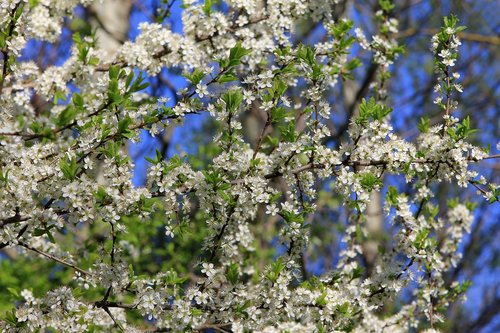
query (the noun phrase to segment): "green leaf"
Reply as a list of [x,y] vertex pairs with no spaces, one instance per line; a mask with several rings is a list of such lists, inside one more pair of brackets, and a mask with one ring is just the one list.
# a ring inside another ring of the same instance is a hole
[[46,234],[48,238],[51,243],[56,244],[56,242],[51,232],[47,231]]
[[[19,323],[18,322],[16,315],[16,311],[14,307],[11,311],[6,312],[4,316],[2,316],[2,319],[14,326],[17,327]],[[9,291],[10,292],[12,288],[7,288]],[[19,296],[16,298],[20,298]]]
[[61,171],[66,179],[70,179],[68,180],[72,181],[75,179],[79,169],[79,166],[76,159],[68,159],[70,160],[65,159],[61,159],[59,166]]
[[398,193],[397,188],[393,186],[389,186],[388,189],[386,197],[386,199],[390,204],[394,205],[397,203],[397,199]]
[[326,299],[327,293],[325,290],[320,296],[316,298],[315,303],[317,305],[321,307],[324,307],[327,303]]
[[488,201],[491,204],[497,202],[495,201],[499,201],[500,191],[500,187],[497,188],[496,186],[492,184],[488,184],[488,188],[491,193],[490,195],[491,195]]
[[238,271],[239,265],[235,263],[234,263],[230,265],[229,266],[225,275],[226,275],[226,278],[234,285],[238,282],[239,278],[239,273]]
[[271,195],[269,201],[271,203],[273,203],[279,200],[279,198],[283,195],[281,194],[283,193],[279,192],[275,194],[273,194]]
[[206,179],[207,183],[211,184],[214,188],[218,188],[219,184],[223,181],[223,179],[218,170],[203,170],[202,172]]
[[239,79],[232,73],[224,73],[217,78],[217,82],[221,83],[225,83],[235,81]]
[[236,313],[244,316],[244,318],[248,319],[249,317],[249,315],[247,311],[245,311],[246,309],[252,305],[252,303],[250,300],[246,300],[242,305],[237,305],[237,306],[235,310]]
[[430,119],[427,117],[423,117],[419,119],[421,120],[417,126],[420,132],[422,133],[426,133],[429,131],[430,125]]
[[188,79],[192,85],[196,85],[202,81],[205,76],[205,74],[202,70],[195,68],[192,73],[187,73],[182,75]]
[[11,287],[7,287],[7,289],[11,295],[12,295],[16,298],[20,298],[21,297],[18,291],[18,290],[15,289]]
[[209,16],[211,14],[212,0],[204,0],[204,3],[202,9],[205,14],[205,15]]
[[71,123],[75,118],[77,114],[77,110],[73,106],[69,105],[71,106],[66,107],[58,116],[55,121],[55,124],[60,128],[65,126]]
[[346,70],[351,71],[355,69],[356,68],[360,67],[362,64],[362,63],[358,58],[354,58],[348,62],[345,66]]
[[226,67],[232,67],[236,66],[240,64],[242,58],[246,55],[250,54],[252,52],[248,49],[246,49],[241,46],[241,42],[237,42],[237,43],[230,51],[228,66]]
[[226,109],[229,113],[233,113],[234,112],[239,108],[243,101],[243,95],[241,91],[239,90],[231,90],[224,94],[221,99],[225,102],[226,108]]
[[365,173],[361,174],[361,177],[360,182],[361,186],[369,191],[371,191],[376,188],[382,185],[383,184],[382,182],[377,176],[370,172]]
[[449,209],[452,209],[457,207],[460,203],[460,199],[457,197],[453,198],[451,198],[447,201],[447,205]]
[[117,133],[122,137],[130,139],[134,137],[135,137],[135,133],[133,130],[129,129],[129,127],[132,123],[133,122],[131,118],[127,115],[127,116],[120,120],[118,124],[118,128]]
[[[163,174],[167,174],[173,170],[181,166],[184,162],[184,157],[179,157],[179,155],[173,155],[170,159],[167,164],[165,164],[163,172],[165,173]],[[157,158],[163,158],[158,156],[157,156]]]
[[163,159],[162,153],[157,149],[156,148],[155,154],[155,158],[151,158],[146,156],[145,159],[152,164],[156,164],[160,163]]
[[356,226],[355,234],[356,242],[360,244],[362,244],[365,238],[365,237],[362,230],[360,225],[358,223]]
[[93,195],[96,199],[97,206],[100,207],[101,207],[111,202],[110,197],[107,193],[104,187],[100,186],[99,186],[97,191],[93,193]]
[[353,280],[358,278],[362,277],[364,272],[364,268],[360,266],[357,266],[357,267],[353,269],[352,274],[352,278]]
[[110,66],[109,69],[109,78],[110,80],[114,80],[118,79],[120,71],[120,68],[117,66]]
[[388,115],[392,112],[392,108],[389,108],[382,104],[376,102],[376,101],[372,96],[367,102],[365,98],[363,98],[361,103],[359,107],[359,115],[357,119],[356,118],[356,123],[360,124],[365,125],[367,124],[369,120],[375,120],[380,121],[384,119]]
[[78,107],[83,108],[84,106],[84,100],[82,96],[78,93],[74,93],[72,97],[73,104]]
[[272,90],[274,93],[273,92],[273,97],[278,98],[283,96],[287,89],[287,85],[281,80],[279,78],[275,78],[273,82],[273,85]]
[[285,108],[280,106],[281,107],[278,107],[271,109],[271,122],[274,123],[280,122],[281,120],[285,119],[288,114],[286,109]]
[[111,79],[109,83],[108,90],[108,97],[112,102],[116,104],[120,104],[122,100],[122,96],[121,95],[118,86],[118,80],[116,79]]
[[171,286],[183,284],[187,279],[188,278],[180,277],[179,277],[177,272],[173,270],[169,270],[164,278],[165,283],[168,285],[173,285]]
[[[5,34],[1,31],[0,32],[0,48],[5,48],[6,44],[6,38]],[[0,75],[0,81],[2,77]]]
[[220,190],[217,190],[217,192],[221,197],[223,200],[229,203],[232,202],[232,197],[222,190],[218,189]]
[[8,183],[8,179],[10,170],[8,170],[4,173],[2,169],[0,169],[0,182],[7,183]]
[[298,134],[295,130],[295,121],[293,120],[289,122],[287,126],[283,126],[279,127],[280,132],[283,140],[287,142],[296,142],[298,138]]
[[139,73],[139,75],[133,83],[127,92],[130,93],[132,93],[144,90],[145,89],[150,85],[149,82],[144,82],[145,78],[144,78],[142,73]]
[[126,82],[126,87],[130,87],[131,84],[134,77],[134,74],[132,70],[127,77]]
[[285,263],[284,263],[282,258],[281,257],[271,264],[271,266],[265,275],[272,283],[276,282],[278,278],[280,273],[282,272],[285,267]]
[[463,294],[472,286],[472,282],[468,280],[466,280],[461,283],[457,284],[453,289],[454,292],[458,295]]
[[54,104],[58,104],[59,101],[66,101],[66,95],[63,91],[59,91],[59,90],[54,93]]
[[337,310],[341,315],[346,316],[348,315],[349,311],[349,304],[348,302],[344,302],[343,304],[337,306]]
[[379,0],[378,2],[380,7],[381,7],[383,11],[387,13],[391,11],[395,6],[390,0]]
[[330,31],[335,38],[337,40],[341,40],[347,33],[353,27],[354,23],[352,20],[340,20],[339,22],[335,24],[331,27]]
[[439,212],[439,206],[436,206],[429,204],[425,206],[425,211],[430,218],[434,219],[437,215]]
[[313,49],[309,46],[300,45],[297,51],[296,52],[296,56],[300,59],[307,63],[310,67],[314,67],[314,65],[316,65],[315,53]]
[[298,223],[302,225],[304,222],[304,215],[303,217],[302,213],[296,213],[288,211],[282,211],[282,213],[281,213],[283,218],[288,224],[293,223]]
[[280,140],[278,139],[280,138],[269,136],[271,135],[267,135],[264,140],[269,146],[274,147],[278,145]]
[[250,160],[250,165],[251,169],[254,169],[262,163],[260,162],[262,162],[260,158],[258,158]]
[[472,129],[470,123],[470,116],[467,116],[462,122],[461,124],[457,125],[457,128],[455,132],[456,135],[459,139],[466,138],[477,132],[477,129]]
[[98,57],[94,56],[93,56],[87,61],[89,65],[95,66],[95,65],[99,64],[100,60]]

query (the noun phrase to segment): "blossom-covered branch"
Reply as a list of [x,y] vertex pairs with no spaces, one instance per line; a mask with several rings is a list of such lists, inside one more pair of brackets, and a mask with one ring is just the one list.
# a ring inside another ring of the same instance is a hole
[[[460,75],[452,71],[458,57],[460,30],[456,16],[445,17],[444,26],[431,40],[438,80],[435,103],[444,116],[444,123],[433,126],[423,117],[417,138],[404,138],[393,129],[387,89],[395,62],[405,49],[397,43],[398,21],[393,15],[394,6],[389,0],[380,0],[374,16],[377,28],[370,37],[350,19],[334,17],[342,1],[182,1],[182,35],[163,22],[172,10],[173,1],[162,1],[158,22],[142,22],[136,39],[125,41],[112,57],[99,48],[94,35],[75,33],[69,56],[62,64],[44,67],[18,57],[31,39],[53,42],[61,37],[64,22],[75,18],[75,12],[92,2],[46,0],[34,1],[5,0],[0,7],[0,44],[3,60],[0,82],[0,206],[0,248],[12,251],[28,260],[49,262],[69,274],[60,278],[60,286],[39,292],[34,290],[12,291],[17,301],[0,325],[4,332],[51,330],[68,332],[97,331],[142,331],[146,324],[151,331],[290,332],[373,332],[436,329],[447,306],[466,292],[468,283],[447,282],[444,275],[458,264],[460,240],[470,231],[475,205],[453,199],[444,204],[433,199],[435,185],[444,182],[460,187],[474,186],[489,203],[499,202],[500,188],[473,169],[481,161],[500,157],[470,142],[474,130],[468,117],[461,119],[453,115],[460,105],[454,95],[461,92]],[[127,153],[128,144],[190,120],[192,114],[213,125],[214,139],[208,137],[203,159],[189,154],[166,157],[164,151],[148,157],[147,179],[142,186],[134,186],[131,177],[135,164]],[[335,269],[318,277],[308,274],[304,250],[314,245],[309,234],[326,188],[336,196],[334,202],[345,214],[346,226],[332,222],[344,235]],[[367,225],[367,208],[374,193],[382,193],[390,236],[367,273],[363,266],[364,246],[371,231]],[[363,62],[351,55],[358,46],[374,60],[350,107],[345,124],[332,122],[336,134],[327,126],[337,105],[329,96],[331,90],[352,79]],[[166,70],[180,70],[188,83],[172,104],[148,90],[148,82]],[[177,254],[170,247],[192,229],[200,235],[187,251],[200,251],[195,267],[171,267],[162,263]],[[315,22],[327,33],[322,41],[294,43],[292,38],[302,22]],[[135,247],[132,243],[144,234],[152,235],[160,255]],[[379,312],[406,289],[413,293],[407,302],[383,316]],[[254,138],[248,137],[246,121],[252,113],[262,116]],[[37,111],[29,101],[36,96],[47,101],[45,109]],[[391,177],[409,185],[406,191],[386,182]],[[159,266],[144,264],[144,257]],[[347,140],[337,143],[345,131]]]

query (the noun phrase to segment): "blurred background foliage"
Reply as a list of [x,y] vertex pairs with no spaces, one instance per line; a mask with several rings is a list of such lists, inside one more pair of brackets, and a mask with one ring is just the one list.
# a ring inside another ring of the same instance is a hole
[[[481,130],[472,139],[480,146],[492,145],[491,153],[497,153],[494,147],[500,137],[500,121],[499,98],[500,68],[498,61],[500,54],[500,3],[495,0],[462,1],[400,0],[395,2],[394,16],[400,21],[399,43],[405,45],[405,53],[392,65],[393,76],[389,83],[387,104],[394,108],[392,124],[399,135],[412,140],[418,134],[417,125],[421,117],[428,117],[431,125],[438,124],[442,118],[438,107],[433,104],[433,88],[436,82],[429,40],[441,25],[443,16],[453,12],[468,29],[461,34],[460,58],[456,67],[461,75],[464,92],[459,98],[458,117],[470,116],[474,127]],[[460,248],[463,258],[447,279],[469,280],[473,283],[465,303],[455,302],[445,314],[448,319],[441,329],[446,332],[500,332],[500,208],[480,200],[473,189],[464,190],[442,183],[433,185],[435,203],[439,205],[439,215],[444,217],[447,201],[454,196],[463,202],[471,200],[479,203],[471,233]],[[142,21],[156,21],[170,26],[178,33],[182,29],[180,0],[113,0],[77,10],[73,19],[66,19],[63,37],[56,43],[31,41],[20,60],[33,60],[42,68],[61,64],[69,55],[73,32],[88,36],[95,31],[100,47],[106,47],[111,53],[126,40],[137,35],[137,24]],[[157,210],[146,223],[135,216],[122,218],[130,231],[120,235],[119,242],[128,253],[132,270],[140,275],[172,270],[189,283],[195,282],[199,273],[195,267],[207,255],[203,250],[203,240],[206,233],[204,214],[196,209],[195,203],[188,225],[179,224],[176,238],[166,237],[163,226],[164,214]],[[189,163],[197,170],[205,169],[218,152],[211,140],[217,132],[217,125],[208,115],[189,115],[181,126],[172,126],[155,138],[143,133],[140,144],[130,144],[129,151],[137,167],[133,179],[137,186],[144,186],[148,164],[144,157],[154,156],[157,149],[167,159],[176,154],[188,156]],[[341,236],[348,223],[350,211],[343,206],[341,197],[334,193],[327,184],[317,184],[320,189],[316,213],[310,216],[310,246],[303,253],[303,267],[309,278],[335,268],[342,245]],[[73,272],[68,269],[34,256],[22,255],[4,248],[0,253],[0,313],[13,307],[16,294],[23,289],[32,289],[36,297],[55,287],[71,283]],[[328,125],[333,134],[326,144],[337,147],[347,139],[347,129],[361,99],[376,94],[370,87],[377,77],[377,68],[372,62],[372,55],[354,46],[352,54],[361,60],[362,66],[355,70],[352,80],[342,81],[326,96],[332,107],[332,116]],[[105,224],[93,223],[53,235],[64,249],[71,250],[76,243],[87,252],[83,266],[86,270],[111,244]],[[368,236],[363,236],[365,255],[360,260],[367,278],[379,249],[390,248],[392,228],[382,210],[381,194],[373,196],[367,219],[371,229]],[[256,237],[255,256],[261,264],[255,273],[284,249],[275,240],[280,220],[266,215],[262,206],[253,226]],[[378,7],[377,1],[341,0],[334,15],[338,18],[349,17],[369,35],[376,32],[374,14]],[[151,95],[168,97],[175,104],[177,91],[187,85],[178,69],[165,70],[156,77],[149,77]],[[326,32],[324,27],[311,21],[299,21],[296,35],[292,36],[293,45],[310,44],[322,39]],[[245,139],[253,145],[266,119],[256,104],[243,118]],[[500,164],[494,159],[477,164],[477,169],[491,181],[500,182]],[[385,183],[397,186],[400,192],[413,190],[401,179],[386,176]],[[411,285],[399,301],[387,306],[381,314],[392,312],[406,299],[411,297]],[[52,104],[35,95],[31,101],[35,109],[42,112]],[[299,101],[300,84],[288,92],[292,101]],[[90,299],[98,297],[97,291],[82,290]],[[214,9],[227,10],[223,2],[214,2]],[[151,199],[150,205],[161,199]]]

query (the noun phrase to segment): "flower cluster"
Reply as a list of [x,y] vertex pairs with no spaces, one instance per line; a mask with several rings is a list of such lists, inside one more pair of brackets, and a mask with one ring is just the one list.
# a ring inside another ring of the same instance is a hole
[[457,26],[459,20],[453,15],[444,19],[444,25],[439,33],[432,37],[432,42],[431,49],[436,55],[435,67],[438,74],[438,82],[435,86],[434,91],[440,95],[433,101],[445,111],[445,115],[446,123],[449,124],[449,118],[451,114],[458,106],[458,102],[452,99],[452,95],[453,91],[462,92],[463,88],[457,81],[460,77],[459,72],[452,72],[458,57],[458,48],[461,44],[457,34],[466,28],[462,26]]
[[[338,1],[269,1],[231,0],[219,5],[212,1],[183,1],[183,34],[173,32],[167,24],[142,22],[136,40],[124,42],[110,61],[92,37],[75,35],[71,55],[61,64],[44,68],[32,62],[16,59],[28,39],[56,41],[76,5],[87,6],[89,1],[42,0],[38,1],[3,0],[0,6],[0,47],[3,55],[0,82],[0,246],[34,262],[46,260],[71,272],[73,278],[60,278],[61,286],[44,292],[13,291],[19,301],[0,326],[4,332],[51,330],[70,332],[120,330],[130,332],[142,331],[146,321],[160,331],[199,331],[215,329],[239,332],[335,332],[339,331],[378,332],[389,326],[395,333],[430,326],[442,319],[438,313],[467,290],[465,285],[447,283],[443,275],[459,261],[458,244],[471,227],[473,205],[452,200],[443,208],[433,198],[433,185],[446,181],[462,187],[473,185],[491,202],[498,200],[499,188],[478,175],[470,165],[487,157],[487,153],[466,140],[473,131],[468,118],[460,120],[450,115],[456,104],[451,98],[452,91],[461,91],[458,74],[449,72],[456,62],[459,28],[455,17],[445,19],[445,26],[433,40],[438,79],[436,103],[444,110],[446,123],[432,127],[424,118],[419,125],[421,133],[413,142],[396,134],[390,122],[392,109],[386,105],[385,83],[390,77],[390,67],[402,50],[391,34],[397,33],[397,21],[390,16],[393,5],[388,0],[378,1],[382,11],[375,13],[379,31],[368,41],[350,20],[335,20],[333,13]],[[148,160],[147,180],[143,186],[134,186],[130,178],[135,166],[127,151],[128,140],[140,141],[140,131],[153,135],[198,113],[205,113],[217,134],[205,147],[204,159],[158,152]],[[345,234],[336,268],[321,277],[309,277],[303,252],[311,244],[310,231],[324,187],[335,193],[336,204],[345,206],[347,225],[335,224]],[[327,143],[333,134],[328,122],[336,108],[327,95],[341,80],[351,79],[361,60],[348,57],[355,42],[371,53],[378,69],[377,96],[361,100],[346,129],[347,140],[336,146]],[[393,232],[388,246],[370,264],[368,273],[361,264],[368,238],[367,210],[374,193],[385,194],[385,208]],[[150,96],[144,72],[157,77],[164,68],[181,70],[189,83],[168,108],[165,97]],[[318,22],[328,35],[319,43],[295,45],[290,38],[299,22]],[[178,243],[203,257],[192,267],[165,267],[164,261],[179,259]],[[412,298],[387,316],[379,316],[379,310],[405,290],[411,290]],[[387,173],[410,184],[408,191],[384,184]],[[247,133],[250,115],[257,115],[257,133],[251,138]],[[150,237],[159,251],[139,247],[141,237]],[[48,101],[42,110],[29,101],[38,97]],[[190,229],[202,236],[192,241],[186,235]]]

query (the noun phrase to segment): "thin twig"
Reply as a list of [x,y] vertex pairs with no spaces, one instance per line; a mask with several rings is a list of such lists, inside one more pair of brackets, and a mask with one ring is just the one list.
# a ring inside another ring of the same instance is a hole
[[37,253],[51,260],[73,269],[85,275],[89,276],[92,274],[91,273],[85,270],[80,268],[75,265],[68,262],[62,259],[56,257],[50,254],[35,248],[23,242],[20,242],[17,244],[27,249]]

